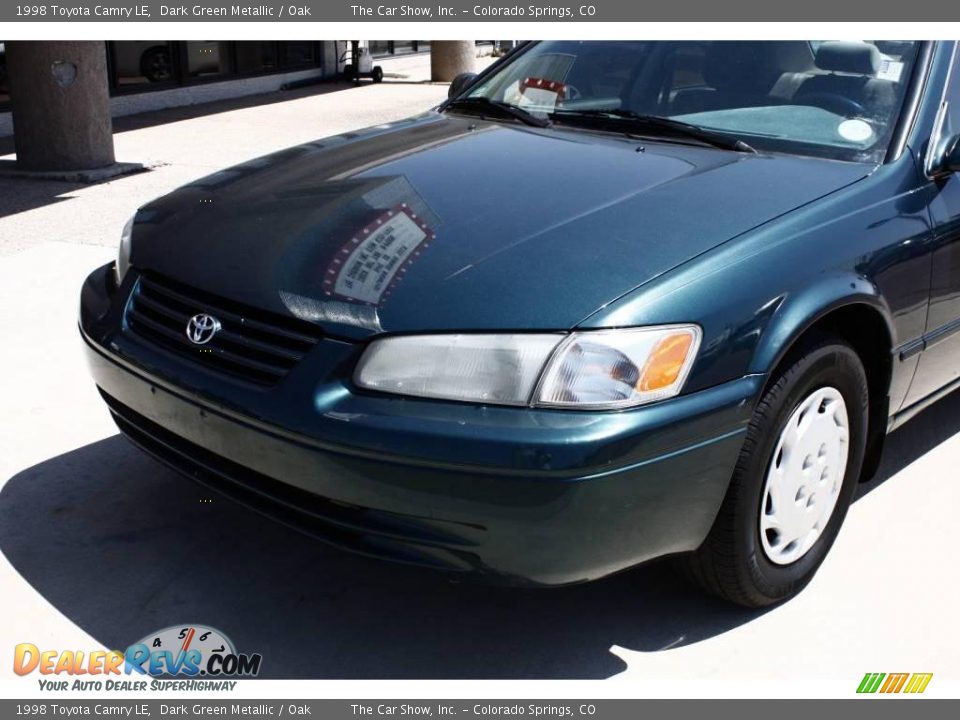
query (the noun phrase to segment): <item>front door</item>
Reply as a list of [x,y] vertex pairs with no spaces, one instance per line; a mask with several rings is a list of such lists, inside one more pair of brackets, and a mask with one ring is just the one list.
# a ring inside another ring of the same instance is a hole
[[[916,402],[960,378],[960,174],[956,173],[935,179],[936,187],[930,207],[934,236],[930,303],[925,336],[926,348],[920,359],[908,402]],[[940,137],[944,139],[960,133],[960,53],[955,52],[946,95],[947,108]]]

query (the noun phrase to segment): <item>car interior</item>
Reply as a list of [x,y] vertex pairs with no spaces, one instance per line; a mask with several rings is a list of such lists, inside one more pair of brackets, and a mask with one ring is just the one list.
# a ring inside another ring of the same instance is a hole
[[[806,43],[767,44],[739,42],[714,42],[698,56],[699,66],[687,67],[685,72],[703,81],[697,84],[666,88],[666,105],[671,115],[710,110],[781,104],[812,105],[842,114],[879,117],[889,112],[897,97],[897,82],[881,74],[891,64],[874,44],[862,42],[834,41],[821,43],[815,50]],[[676,78],[678,72],[667,72],[665,77]],[[667,62],[677,62],[678,52]]]
[[482,83],[470,94],[483,94],[537,112],[565,112],[615,110],[672,118],[703,127],[791,147],[769,147],[765,149],[828,155],[836,159],[873,160],[881,158],[903,100],[918,45],[914,43],[914,42],[818,41],[555,42],[536,47],[488,83]]
[[586,48],[575,57],[549,63],[543,58],[538,64],[546,70],[543,76],[562,81],[571,89],[558,105],[570,107],[630,107],[638,111],[677,115],[723,109],[790,104],[820,106],[837,114],[876,117],[884,116],[897,100],[903,65],[899,52],[905,52],[904,44],[851,41],[806,42],[708,41],[701,42],[620,44],[620,48]]

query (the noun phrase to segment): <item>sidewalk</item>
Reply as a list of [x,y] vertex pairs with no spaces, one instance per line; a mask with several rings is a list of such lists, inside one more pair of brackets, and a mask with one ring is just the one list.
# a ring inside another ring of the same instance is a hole
[[[431,108],[446,98],[447,84],[429,83],[429,53],[377,59],[388,76],[382,84],[331,83],[207,104],[174,108],[114,119],[116,160],[123,162],[140,162],[151,168],[148,172],[117,178],[100,184],[88,185],[62,182],[0,178],[0,256],[13,254],[36,244],[49,241],[116,246],[123,223],[141,205],[188,182],[228,166],[290,146],[355,129],[405,118]],[[13,158],[11,138],[0,139],[0,157]],[[493,61],[491,57],[477,58],[478,71]]]

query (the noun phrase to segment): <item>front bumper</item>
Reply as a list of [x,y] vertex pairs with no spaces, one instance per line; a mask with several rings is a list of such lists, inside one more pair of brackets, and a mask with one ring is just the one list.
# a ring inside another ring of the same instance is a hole
[[702,392],[626,412],[592,413],[501,408],[365,395],[351,390],[348,373],[320,372],[320,368],[340,368],[356,349],[324,340],[278,388],[249,390],[167,354],[124,329],[121,302],[132,278],[118,291],[111,288],[109,265],[89,276],[81,295],[80,326],[93,378],[124,435],[150,453],[202,483],[303,532],[354,552],[456,572],[486,574],[517,584],[558,585],[595,579],[656,557],[693,550],[703,541],[719,509],[737,458],[762,378],[752,375]]

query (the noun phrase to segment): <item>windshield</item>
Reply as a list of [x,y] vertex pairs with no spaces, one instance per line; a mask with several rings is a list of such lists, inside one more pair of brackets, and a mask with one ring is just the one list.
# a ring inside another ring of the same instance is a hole
[[[882,41],[770,41],[588,42],[561,41],[537,43],[462,96],[507,103],[569,127],[611,111],[605,130],[620,123],[636,125],[637,115],[667,118],[735,138],[761,151],[779,152],[865,162],[882,162],[902,106],[918,51],[918,42]],[[652,126],[634,134],[670,135],[669,140],[683,140],[667,132],[656,132]]]

